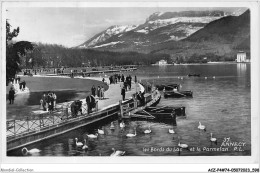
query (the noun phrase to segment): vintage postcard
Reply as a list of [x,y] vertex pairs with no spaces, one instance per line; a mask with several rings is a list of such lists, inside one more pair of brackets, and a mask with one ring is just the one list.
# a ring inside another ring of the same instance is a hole
[[[259,4],[255,2],[189,2],[162,2],[157,1],[131,2],[124,1],[107,2],[82,1],[76,2],[2,1],[1,16],[1,56],[1,77],[3,86],[1,91],[2,143],[1,147],[3,163],[147,163],[236,163],[259,164],[259,72]],[[248,171],[259,172],[259,167],[244,168]],[[5,167],[2,171],[10,171]]]

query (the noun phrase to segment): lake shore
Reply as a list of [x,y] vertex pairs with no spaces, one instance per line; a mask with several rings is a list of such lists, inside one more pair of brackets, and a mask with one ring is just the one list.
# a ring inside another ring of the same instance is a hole
[[[40,92],[45,93],[43,92],[51,91],[64,90],[65,93],[67,89],[68,90],[74,90],[79,91],[84,93],[79,98],[85,105],[85,97],[90,94],[91,88],[94,84],[95,87],[99,86],[103,86],[105,89],[105,98],[107,98],[103,100],[99,100],[98,106],[100,110],[110,105],[118,103],[121,98],[121,88],[122,82],[115,84],[108,85],[107,83],[103,83],[102,80],[104,78],[96,77],[85,77],[87,78],[79,77],[72,78],[61,76],[63,77],[55,76],[45,76],[35,75],[35,77],[24,77],[22,76],[21,80],[30,79],[30,81],[27,80],[28,85],[27,85],[31,92]],[[35,98],[30,98],[30,93],[24,93],[16,95],[15,100],[13,105],[10,105],[8,99],[6,103],[7,109],[7,119],[13,119],[20,118],[26,116],[35,111],[39,111],[40,106],[40,102],[41,101],[37,102],[37,98],[35,102],[39,104],[31,105],[27,105],[27,100]],[[141,90],[140,85],[136,85],[132,84],[132,90],[126,93],[126,98],[130,98],[135,92]],[[64,105],[69,105],[73,102],[71,100],[69,101],[57,102],[57,108],[58,108]],[[42,84],[47,81],[47,86]],[[105,81],[108,82],[108,78],[105,78]],[[73,87],[72,83],[76,84]],[[55,78],[55,82],[53,82]]]

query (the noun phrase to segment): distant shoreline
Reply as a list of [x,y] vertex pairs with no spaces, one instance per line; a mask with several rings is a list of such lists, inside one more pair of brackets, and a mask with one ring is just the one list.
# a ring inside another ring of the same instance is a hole
[[230,62],[231,61],[223,61],[219,62],[215,62],[201,63],[190,63],[176,64],[173,65],[206,65],[221,64],[250,64],[250,62],[243,62],[239,63],[234,61]]

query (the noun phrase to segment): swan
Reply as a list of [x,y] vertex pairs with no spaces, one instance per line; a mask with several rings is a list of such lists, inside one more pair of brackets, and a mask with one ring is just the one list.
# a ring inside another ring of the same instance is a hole
[[111,124],[110,129],[113,130],[115,129],[115,127],[112,121]]
[[135,128],[135,133],[133,134],[130,133],[125,136],[129,137],[135,137],[136,135],[136,130]]
[[123,156],[125,153],[125,151],[116,150],[113,148],[112,147],[113,153],[109,156]]
[[83,143],[82,142],[78,142],[78,138],[75,138],[77,148],[78,147],[84,146],[83,145]]
[[23,148],[22,149],[23,156],[24,155],[36,153],[38,153],[42,151],[36,148],[29,150],[25,147]]
[[102,134],[103,136],[104,133],[105,132],[101,129],[98,129],[98,134]]
[[215,76],[213,76],[213,79],[215,79]]
[[207,79],[207,77],[204,78]]
[[82,148],[83,150],[88,149],[88,146],[86,144],[86,139],[84,139],[84,144]]
[[175,132],[174,129],[169,129],[169,133],[172,134],[176,133]]
[[97,138],[98,136],[98,132],[96,135],[92,134],[88,134],[87,137],[90,138]]
[[151,133],[150,125],[149,125],[147,130],[144,131],[145,134],[147,134]]
[[210,141],[215,143],[217,146],[217,139],[212,137],[212,132],[211,135]]
[[198,129],[206,131],[206,129],[205,125],[201,125],[201,122],[199,122],[199,124]]
[[186,144],[181,144],[179,141],[178,146],[183,149],[188,149],[188,145]]
[[125,127],[125,123],[123,122],[120,123],[120,128],[124,128]]

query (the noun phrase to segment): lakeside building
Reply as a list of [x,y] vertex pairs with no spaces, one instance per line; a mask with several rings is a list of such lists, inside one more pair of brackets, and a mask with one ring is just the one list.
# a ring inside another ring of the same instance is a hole
[[247,59],[246,52],[242,51],[240,51],[237,53],[237,57],[236,62],[250,62],[250,60],[248,57]]
[[158,63],[158,65],[164,65],[168,64],[166,60],[160,60]]

